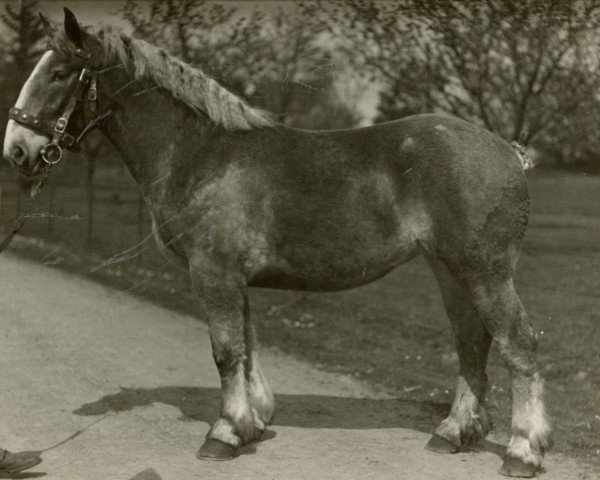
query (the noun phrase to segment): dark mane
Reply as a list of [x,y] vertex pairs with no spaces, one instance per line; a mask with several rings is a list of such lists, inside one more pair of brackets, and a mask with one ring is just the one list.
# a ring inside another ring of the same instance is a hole
[[[255,128],[274,126],[275,122],[268,112],[252,107],[239,97],[229,91],[198,69],[169,54],[163,50],[144,41],[130,37],[110,27],[103,27],[91,33],[97,37],[102,45],[105,63],[122,63],[131,69],[135,79],[148,79],[158,86],[168,91],[176,98],[183,102],[193,110],[206,115],[214,122],[229,130],[248,130]],[[54,37],[51,48],[68,54],[73,48],[63,34],[59,34]]]

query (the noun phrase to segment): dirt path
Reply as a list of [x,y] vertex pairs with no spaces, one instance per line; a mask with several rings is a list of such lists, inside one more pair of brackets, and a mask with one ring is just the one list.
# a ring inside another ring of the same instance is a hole
[[[429,436],[424,430],[435,407],[388,398],[351,379],[323,372],[273,351],[262,352],[264,367],[278,397],[278,414],[264,441],[248,448],[233,462],[211,463],[197,461],[194,456],[219,408],[218,376],[213,365],[206,326],[195,319],[183,316],[46,266],[3,254],[0,258],[0,314],[2,329],[0,336],[0,445],[11,450],[46,449],[84,429],[80,434],[43,454],[44,462],[35,471],[46,473],[46,479],[75,480],[285,479],[474,479],[503,478],[496,474],[503,448],[489,441],[479,451],[448,456],[429,453],[422,448]],[[543,480],[589,478],[571,460],[558,456],[548,457]]]

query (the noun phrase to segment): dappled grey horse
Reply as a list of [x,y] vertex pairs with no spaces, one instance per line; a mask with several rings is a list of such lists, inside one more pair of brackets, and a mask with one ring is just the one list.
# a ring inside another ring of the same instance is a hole
[[492,426],[483,405],[487,381],[485,367],[492,338],[496,340],[512,377],[512,435],[501,473],[531,477],[539,466],[550,440],[542,396],[543,383],[536,366],[537,340],[513,284],[515,268],[528,217],[528,198],[523,159],[500,137],[459,119],[437,115],[418,115],[366,128],[335,131],[308,131],[284,127],[218,85],[213,79],[155,47],[106,27],[94,32],[80,28],[73,14],[66,9],[64,31],[50,32],[51,44],[26,83],[10,115],[3,153],[22,174],[38,174],[47,162],[58,161],[63,147],[72,148],[96,125],[120,153],[147,202],[152,215],[157,240],[174,261],[188,269],[209,327],[214,358],[221,378],[223,397],[221,410],[197,456],[204,459],[231,459],[242,445],[259,440],[274,415],[274,398],[261,372],[249,313],[248,286],[331,292],[372,282],[414,256],[423,255],[436,275],[456,339],[461,368],[450,414],[437,428],[427,447],[435,451],[454,452],[483,438]]

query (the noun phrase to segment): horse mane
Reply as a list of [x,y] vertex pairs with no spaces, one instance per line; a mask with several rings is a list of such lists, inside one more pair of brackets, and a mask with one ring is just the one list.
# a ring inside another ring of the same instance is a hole
[[[275,126],[275,122],[268,112],[252,107],[242,99],[225,88],[212,78],[193,66],[182,61],[163,50],[143,40],[130,37],[106,25],[93,33],[100,42],[103,52],[105,62],[120,62],[131,70],[135,80],[148,79],[157,86],[171,93],[173,97],[181,101],[197,113],[207,115],[212,121],[228,130],[248,130],[255,128]],[[58,48],[64,51],[69,41],[62,35],[55,38],[55,44],[59,43]]]

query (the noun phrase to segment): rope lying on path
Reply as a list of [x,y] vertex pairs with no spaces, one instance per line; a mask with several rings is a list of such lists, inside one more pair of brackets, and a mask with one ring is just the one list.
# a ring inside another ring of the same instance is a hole
[[90,423],[84,427],[69,436],[63,440],[51,446],[41,450],[35,451],[38,453],[43,453],[61,446],[66,443],[72,440],[83,433],[88,429],[94,425],[106,419],[112,413],[107,413],[98,419]]

